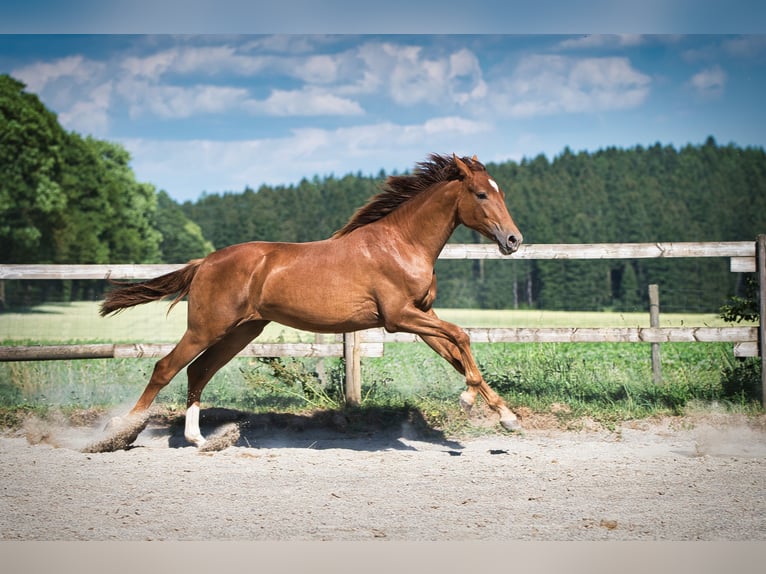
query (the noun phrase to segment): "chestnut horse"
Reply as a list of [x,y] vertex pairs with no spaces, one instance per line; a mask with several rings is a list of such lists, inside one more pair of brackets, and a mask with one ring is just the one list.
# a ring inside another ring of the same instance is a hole
[[100,311],[103,316],[135,305],[176,295],[173,304],[188,295],[187,330],[173,350],[156,364],[148,385],[129,414],[144,414],[162,388],[189,363],[185,439],[200,447],[205,443],[198,424],[201,392],[212,376],[273,321],[302,330],[325,333],[339,333],[382,327],[391,332],[415,333],[465,377],[467,388],[459,398],[466,411],[474,404],[477,393],[499,414],[501,424],[511,430],[520,428],[516,416],[483,379],[472,354],[468,335],[459,326],[440,320],[431,308],[436,296],[435,261],[456,227],[461,223],[496,242],[503,255],[516,252],[523,238],[507,209],[503,192],[476,158],[432,154],[426,162],[418,163],[412,174],[388,177],[381,192],[355,213],[348,223],[328,239],[306,243],[250,242],[226,247],[189,263],[180,270],[144,282],[125,284],[107,294]]

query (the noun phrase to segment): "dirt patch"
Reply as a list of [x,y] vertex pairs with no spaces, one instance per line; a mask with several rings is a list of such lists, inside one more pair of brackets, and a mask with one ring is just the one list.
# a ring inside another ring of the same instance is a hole
[[146,412],[139,415],[133,415],[113,418],[106,426],[104,433],[105,437],[101,438],[89,443],[80,450],[85,453],[92,453],[111,452],[128,448],[134,443],[137,438],[145,429],[149,421],[150,413]]
[[359,419],[352,414],[256,415],[223,409],[202,410],[201,429],[209,438],[218,433],[230,447],[206,453],[188,445],[183,437],[182,417],[155,413],[130,449],[90,454],[80,451],[101,432],[101,423],[72,428],[63,420],[35,421],[0,438],[1,539],[10,540],[560,540],[766,540],[766,418],[710,413],[627,423],[610,430],[584,423],[575,430],[561,430],[557,413],[525,417],[526,431],[471,438],[446,436],[430,427],[414,412],[378,412]]

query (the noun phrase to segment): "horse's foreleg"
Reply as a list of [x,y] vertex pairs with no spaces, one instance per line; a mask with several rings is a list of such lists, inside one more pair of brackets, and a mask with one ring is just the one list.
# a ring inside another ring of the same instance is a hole
[[252,321],[238,326],[217,342],[211,346],[191,364],[187,370],[188,381],[187,402],[184,437],[190,442],[199,447],[203,446],[206,441],[201,432],[199,424],[201,394],[204,388],[216,372],[226,364],[252,340],[260,334],[269,321]]
[[401,327],[415,330],[415,324],[419,324],[420,332],[415,331],[428,345],[449,362],[455,369],[466,377],[467,390],[461,393],[460,400],[461,406],[468,412],[474,404],[477,394],[481,395],[489,407],[496,411],[500,416],[500,422],[507,430],[517,430],[521,428],[516,415],[509,409],[505,402],[486,382],[480,372],[470,349],[470,341],[467,334],[457,326],[439,319],[433,311],[429,310],[419,318],[415,312],[411,317],[409,326],[406,321]]
[[510,410],[503,399],[483,380],[478,387],[470,388],[467,392],[473,391],[475,396],[477,390],[487,404],[497,412],[500,416],[500,422],[507,430],[516,431],[521,430],[521,425],[515,413]]
[[[444,338],[424,335],[420,335],[421,339],[425,342],[438,354],[453,366],[461,375],[465,376],[465,369],[462,362],[460,350],[453,344]],[[476,385],[467,387],[469,388],[460,395],[460,403],[465,412],[469,413],[474,404],[478,391]]]

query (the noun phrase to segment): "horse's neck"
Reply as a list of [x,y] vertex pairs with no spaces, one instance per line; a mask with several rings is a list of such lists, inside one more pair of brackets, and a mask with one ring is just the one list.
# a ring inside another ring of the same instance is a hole
[[458,224],[457,217],[457,185],[451,182],[444,184],[439,184],[423,192],[393,212],[389,218],[385,218],[391,233],[396,233],[409,244],[423,249],[425,255],[435,260],[454,231]]

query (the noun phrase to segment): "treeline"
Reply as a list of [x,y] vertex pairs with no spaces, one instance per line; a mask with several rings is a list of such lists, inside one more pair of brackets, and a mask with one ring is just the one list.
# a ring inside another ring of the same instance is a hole
[[[565,151],[551,162],[542,156],[519,163],[510,162],[490,167],[497,180],[511,190],[509,202],[529,243],[574,243],[692,241],[751,241],[760,233],[766,233],[766,155],[762,148],[741,148],[732,145],[720,146],[711,137],[702,145],[688,145],[679,150],[658,144],[647,148],[639,146],[626,150],[611,148],[591,154]],[[516,270],[502,269],[502,262],[491,262],[493,281],[514,285],[522,275],[528,288],[521,290],[529,305],[551,309],[646,309],[648,304],[647,285],[659,284],[663,310],[717,311],[723,300],[742,289],[743,276],[730,273],[727,259],[624,260],[618,261],[534,261],[521,263]]]
[[[353,212],[379,190],[386,174],[315,178],[287,186],[269,186],[217,194],[204,194],[196,201],[178,204],[151,184],[138,182],[129,166],[129,154],[121,146],[65,131],[35,95],[25,92],[23,84],[6,75],[0,80],[0,263],[180,263],[226,245],[254,240],[302,242],[325,238],[344,225]],[[507,194],[508,206],[528,243],[584,243],[686,241],[749,241],[766,231],[766,155],[763,149],[719,145],[710,137],[705,143],[677,148],[659,145],[574,154],[569,148],[551,160],[544,156],[486,166]],[[744,285],[743,275],[729,273],[727,260],[703,259],[574,261],[527,261],[510,259],[481,261],[437,261],[439,284],[437,305],[447,307],[646,310],[648,284],[659,283],[663,311],[715,311]],[[6,290],[27,305],[52,295],[41,290],[58,289],[57,298],[95,297],[104,288],[101,282],[7,282]],[[475,232],[460,227],[451,240],[455,242],[483,241]]]

